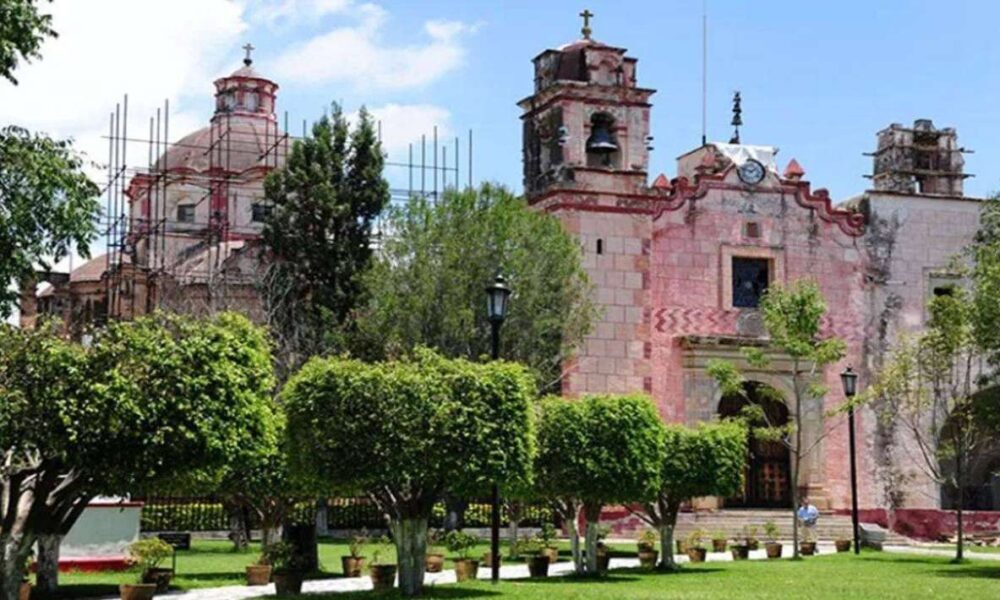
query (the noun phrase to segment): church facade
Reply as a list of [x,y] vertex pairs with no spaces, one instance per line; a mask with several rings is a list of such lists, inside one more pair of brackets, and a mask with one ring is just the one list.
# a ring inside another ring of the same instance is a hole
[[[804,445],[816,447],[803,461],[800,484],[819,507],[842,509],[850,506],[848,432],[844,418],[829,416],[844,400],[839,373],[850,364],[860,373],[863,387],[900,332],[919,330],[925,321],[927,298],[962,283],[947,265],[971,240],[978,226],[980,201],[963,195],[963,158],[954,129],[937,129],[929,120],[918,120],[910,127],[894,124],[877,134],[871,190],[838,204],[824,188],[813,188],[797,160],[779,166],[776,147],[708,142],[679,157],[674,175],[649,178],[650,116],[655,90],[639,86],[637,60],[620,48],[596,42],[585,29],[584,38],[534,58],[534,92],[522,101],[524,190],[532,206],[555,215],[578,240],[603,315],[568,369],[565,394],[641,391],[652,396],[664,420],[689,424],[735,415],[747,399],[724,397],[706,369],[712,359],[729,359],[748,374],[748,397],[759,400],[774,422],[794,418],[790,359],[769,345],[757,305],[768,286],[809,278],[818,282],[828,306],[822,330],[847,342],[847,357],[816,374],[828,393],[802,406]],[[858,414],[860,504],[864,507],[884,507],[894,471],[913,475],[902,491],[906,507],[940,508],[943,499],[935,483],[921,477],[911,446],[898,430],[879,421],[870,408]],[[789,452],[780,444],[751,440],[746,490],[738,497],[714,501],[725,506],[774,507],[790,505]],[[986,459],[976,493],[983,508],[1000,508],[1000,489]],[[740,353],[743,346],[758,346],[770,355],[771,366],[754,370]]]

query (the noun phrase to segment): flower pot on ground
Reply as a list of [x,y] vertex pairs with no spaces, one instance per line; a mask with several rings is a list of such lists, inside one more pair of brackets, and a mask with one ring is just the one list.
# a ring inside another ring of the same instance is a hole
[[349,554],[341,557],[343,573],[345,577],[361,577],[365,566],[365,557],[361,554],[364,547],[369,541],[365,530],[356,534],[352,535],[348,545]]
[[278,595],[292,595],[301,593],[304,574],[307,569],[305,557],[300,556],[296,550],[295,546],[287,542],[279,542],[270,544],[264,548],[263,554],[267,562],[272,568],[272,575]]
[[536,537],[541,547],[541,552],[549,557],[550,564],[554,563],[558,561],[558,549],[555,544],[558,534],[557,530],[553,524],[549,522],[543,522]]
[[764,526],[765,534],[768,540],[765,546],[768,558],[771,559],[781,558],[782,554],[782,545],[777,542],[780,532],[778,526],[772,521],[767,521]]
[[[483,554],[481,561],[481,565],[485,568],[492,569],[492,552],[488,551]],[[503,559],[502,554],[499,558],[500,565],[502,566]]]
[[550,565],[559,561],[559,549],[553,546],[549,546],[542,549],[541,553],[548,557]]
[[757,550],[759,547],[759,541],[757,537],[758,531],[758,527],[753,525],[744,525],[742,535],[745,545],[747,545],[750,550]]
[[838,553],[843,552],[850,552],[852,545],[852,540],[848,539],[839,539],[835,541],[836,550]]
[[691,562],[704,562],[706,557],[707,552],[704,546],[705,542],[705,531],[698,529],[690,534],[686,541],[687,554]]
[[550,561],[548,555],[540,553],[528,555],[528,563],[529,575],[534,578],[547,577]]
[[687,554],[687,542],[683,540],[676,540],[676,548],[678,554]]
[[638,537],[637,544],[637,549],[639,553],[647,552],[655,550],[656,544],[658,540],[658,537],[655,531],[648,529],[641,532]]
[[479,561],[466,558],[458,558],[453,559],[457,582],[461,582],[475,579],[478,572],[479,565]]
[[655,567],[657,563],[659,555],[659,552],[655,550],[640,550],[638,554],[641,568],[651,569]]
[[705,548],[697,547],[689,547],[687,552],[690,562],[705,562],[707,554],[707,550]]
[[378,541],[372,553],[372,563],[368,570],[373,584],[373,588],[377,591],[391,590],[394,586],[397,572],[397,565],[389,562],[387,558],[391,549],[391,543],[388,537],[383,535]]
[[19,594],[19,600],[30,600],[31,595],[32,585],[26,581],[21,583]]
[[150,600],[156,595],[156,584],[149,584],[138,583],[134,584],[121,584],[119,588],[121,600]]
[[816,548],[816,542],[801,542],[799,547],[801,555],[807,556],[811,556],[815,554]]
[[444,564],[444,554],[441,547],[442,541],[442,535],[440,530],[434,530],[428,529],[427,536],[427,551],[425,559],[425,571],[429,573],[439,573],[443,570]]
[[740,544],[738,543],[731,546],[730,548],[733,560],[747,560],[749,557],[750,547],[746,544]]
[[444,542],[448,550],[458,555],[453,561],[455,566],[456,578],[459,582],[475,579],[478,571],[479,562],[470,558],[470,553],[474,547],[478,544],[479,538],[473,535],[457,530],[453,530],[444,537]]
[[597,572],[602,575],[608,573],[610,562],[610,552],[608,547],[602,542],[598,542],[596,560],[597,558]]
[[144,571],[142,579],[142,583],[150,583],[156,585],[156,593],[166,593],[169,589],[170,582],[174,574],[173,569],[161,568],[150,568]]
[[162,569],[158,566],[174,553],[174,548],[159,538],[144,538],[131,543],[128,548],[129,559],[139,570],[138,581],[134,584],[121,584],[120,589],[122,600],[142,600],[150,598],[156,593],[167,591],[173,571],[169,569]]
[[271,577],[272,569],[270,565],[266,564],[256,564],[254,565],[250,565],[245,568],[246,582],[248,586],[263,586],[269,584]]
[[713,537],[712,542],[713,552],[725,552],[727,548],[728,542],[727,538],[717,538]]
[[765,544],[766,551],[768,559],[777,559],[782,557],[783,549],[782,544],[775,542],[769,542]]
[[276,592],[279,596],[300,594],[303,583],[303,573],[299,571],[275,571],[272,576],[275,584]]

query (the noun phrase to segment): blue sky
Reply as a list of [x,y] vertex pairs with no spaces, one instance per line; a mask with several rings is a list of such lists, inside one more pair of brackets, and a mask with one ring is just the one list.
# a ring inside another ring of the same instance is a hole
[[[166,97],[172,102],[172,139],[205,124],[212,110],[211,80],[238,67],[244,42],[255,44],[255,67],[280,82],[279,108],[290,112],[297,132],[303,118],[314,120],[332,100],[342,101],[349,112],[366,103],[385,119],[391,159],[405,159],[406,142],[440,124],[443,138],[460,135],[463,155],[467,129],[475,130],[475,178],[495,180],[521,190],[520,122],[515,102],[532,91],[532,58],[541,51],[579,38],[579,11],[586,7],[594,12],[594,38],[626,49],[639,60],[639,85],[657,89],[652,116],[655,145],[650,174],[673,173],[675,158],[700,142],[701,0],[620,1],[296,0],[58,0],[52,5],[61,37],[43,48],[45,59],[20,69],[21,87],[0,84],[0,123],[16,123],[77,139],[80,146],[98,158],[106,155],[107,113],[124,92],[130,93],[134,132]],[[864,190],[876,131],[894,121],[908,124],[921,116],[958,129],[961,144],[976,151],[967,157],[968,193],[981,196],[1000,189],[1000,109],[1000,43],[995,40],[1000,4],[986,0],[949,2],[913,0],[810,2],[783,0],[709,0],[709,138],[728,140],[731,94],[737,88],[743,93],[744,142],[780,146],[779,165],[798,158],[814,187],[828,187],[836,200]],[[144,146],[131,155],[145,157]]]

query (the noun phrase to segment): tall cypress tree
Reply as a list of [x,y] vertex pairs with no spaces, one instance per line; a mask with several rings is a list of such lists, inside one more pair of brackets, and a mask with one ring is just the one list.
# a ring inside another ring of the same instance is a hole
[[367,266],[372,254],[371,238],[374,221],[389,201],[389,187],[383,176],[384,157],[369,113],[362,108],[357,124],[351,128],[339,106],[334,105],[331,117],[325,116],[313,125],[311,136],[294,144],[283,168],[276,170],[265,181],[265,197],[273,207],[263,232],[263,241],[268,253],[269,265],[262,283],[262,292],[269,323],[277,339],[283,376],[294,369],[310,356],[339,348],[341,335],[361,290],[360,274]]

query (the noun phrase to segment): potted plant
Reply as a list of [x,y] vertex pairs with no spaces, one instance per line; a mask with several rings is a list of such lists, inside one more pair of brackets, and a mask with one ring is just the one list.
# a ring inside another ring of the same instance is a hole
[[397,569],[397,565],[388,561],[391,551],[391,543],[388,537],[384,535],[379,538],[372,553],[372,563],[369,568],[369,573],[373,584],[373,588],[377,591],[391,590],[395,583]]
[[33,551],[31,551],[26,558],[22,569],[21,578],[21,583],[19,591],[19,600],[30,600],[32,586],[29,579],[30,568],[33,561]]
[[305,567],[303,558],[298,554],[295,547],[287,542],[276,542],[267,546],[264,551],[268,562],[272,569],[272,577],[275,584],[276,592],[279,596],[286,595],[293,595],[301,593]]
[[352,536],[348,544],[349,555],[341,557],[342,566],[343,572],[345,577],[360,577],[363,571],[365,564],[365,558],[361,553],[368,540],[366,529]]
[[767,541],[765,544],[768,559],[776,559],[781,558],[783,549],[782,545],[777,541],[780,534],[779,528],[774,521],[767,521],[764,526],[764,530]]
[[716,530],[712,535],[712,542],[713,552],[726,552],[728,540],[725,532]]
[[610,527],[596,523],[597,533],[597,554],[596,558],[597,566],[597,570],[599,574],[604,574],[608,572],[610,561],[610,553],[609,549],[605,543],[605,540],[610,532]]
[[741,538],[735,538],[733,543],[730,547],[733,560],[747,560],[749,557],[750,547],[746,540]]
[[478,544],[479,540],[476,536],[457,530],[453,530],[447,534],[444,539],[445,544],[449,551],[458,554],[458,557],[453,559],[455,567],[457,581],[461,582],[471,579],[475,579],[478,571],[479,562],[469,557],[473,548]]
[[145,538],[132,543],[128,548],[129,557],[139,573],[136,584],[120,584],[120,593],[122,600],[149,600],[158,592],[165,592],[169,587],[169,581],[174,571],[167,569],[160,569],[159,564],[173,553],[173,547],[158,538]]
[[646,568],[652,568],[656,565],[659,554],[655,547],[658,537],[655,531],[646,528],[639,536],[637,545],[638,547],[638,555],[641,567]]
[[425,562],[425,570],[429,573],[439,573],[443,570],[444,562],[444,554],[441,545],[441,531],[428,529],[427,538],[427,550]]
[[559,551],[555,544],[557,536],[557,531],[554,525],[549,522],[543,522],[538,535],[538,538],[542,545],[541,553],[548,556],[550,565],[558,561]]
[[757,550],[759,547],[759,541],[757,537],[758,531],[758,526],[748,524],[743,527],[743,537],[750,550]]
[[249,565],[245,568],[245,572],[246,582],[248,586],[261,586],[268,585],[271,578],[272,568],[267,559],[266,555],[263,552],[255,564]]
[[521,551],[526,557],[528,565],[530,578],[547,577],[548,569],[550,562],[550,558],[548,554],[542,551],[545,549],[544,542],[539,538],[527,538],[522,542]]
[[853,544],[853,540],[848,538],[839,538],[835,540],[836,551],[839,553],[845,552],[849,552]]
[[816,548],[815,536],[811,527],[802,527],[802,540],[799,547],[800,553],[805,556],[811,556],[815,554]]
[[706,558],[707,552],[704,546],[705,532],[700,529],[695,529],[688,537],[686,541],[687,554],[691,562],[704,562]]

